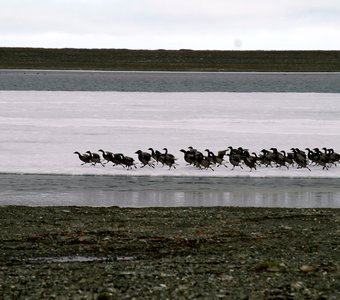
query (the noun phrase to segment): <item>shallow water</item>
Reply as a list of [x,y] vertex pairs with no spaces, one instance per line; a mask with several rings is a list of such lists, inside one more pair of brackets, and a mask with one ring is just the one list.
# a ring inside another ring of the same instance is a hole
[[111,91],[134,92],[281,92],[336,93],[340,93],[340,73],[268,73],[258,72],[246,73],[218,72],[214,73],[208,72],[117,72],[91,71],[58,71],[36,70],[0,70],[0,90],[25,90],[48,91]]
[[338,179],[324,178],[253,178],[237,177],[221,178],[206,177],[120,176],[80,176],[48,175],[0,174],[0,205],[20,205],[39,206],[43,205],[111,206],[130,207],[214,206],[272,207],[289,207],[340,208],[340,188]]

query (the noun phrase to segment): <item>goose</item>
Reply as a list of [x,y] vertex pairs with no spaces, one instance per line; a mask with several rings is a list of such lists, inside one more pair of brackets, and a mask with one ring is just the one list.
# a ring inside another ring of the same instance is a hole
[[241,147],[236,148],[238,149],[231,147],[233,146],[229,146],[228,149],[230,150],[229,154],[235,155],[233,154],[242,155],[243,153],[243,148]]
[[203,169],[211,169],[213,171],[215,170],[210,166],[213,164],[211,160],[207,157],[203,157],[203,158],[197,166],[198,168]]
[[336,167],[336,163],[340,161],[340,154],[335,152],[334,149],[330,148],[326,150],[328,153],[330,161],[330,163],[334,164]]
[[322,153],[318,148],[313,149],[315,152],[316,157],[315,159],[315,163],[318,165],[323,167],[323,171],[324,169],[328,170],[329,166],[328,164],[330,163],[329,157],[326,153]]
[[85,152],[88,153],[90,157],[90,161],[91,161],[93,166],[94,166],[98,163],[100,163],[103,167],[105,166],[101,161],[100,155],[97,153],[93,153],[90,151]]
[[168,153],[168,149],[167,148],[163,148],[163,150],[166,152],[163,154],[164,160],[164,164],[168,166],[169,166],[169,170],[170,170],[172,166],[175,170],[176,169],[175,165],[175,161],[178,159],[172,154]]
[[134,153],[138,154],[138,157],[139,161],[143,164],[141,167],[142,168],[146,166],[147,165],[153,168],[154,168],[154,163],[153,165],[151,154],[146,152],[144,152],[140,150],[137,151]]
[[124,164],[122,164],[122,153],[111,153],[110,157],[110,161],[113,163],[113,166],[121,165],[124,167],[125,167]]
[[151,151],[151,156],[157,163],[158,164],[160,156],[160,153],[157,149],[156,152],[153,148],[149,148],[147,149]]
[[74,154],[77,154],[79,158],[83,163],[80,165],[83,165],[87,163],[91,163],[90,155],[86,153],[82,154],[77,151],[75,151]]
[[283,154],[279,152],[278,152],[277,148],[271,148],[269,149],[273,151],[272,154],[273,158],[272,158],[275,163],[276,163],[277,167],[279,167],[283,166],[287,167],[288,170],[290,168],[286,165],[286,161]]
[[189,147],[188,147],[190,154],[191,154],[195,157],[193,159],[194,163],[193,163],[196,167],[200,168],[201,163],[204,158],[204,157],[203,153],[202,153],[196,149],[195,149],[191,146]]
[[132,157],[126,156],[120,153],[119,155],[121,156],[121,163],[122,165],[127,167],[127,170],[131,170],[133,165],[136,169],[137,168],[134,162],[134,159]]
[[158,162],[162,164],[163,167],[165,163],[165,155],[160,152],[161,151],[156,150],[155,153],[156,158],[157,156],[157,164]]
[[301,150],[298,148],[293,148],[290,150],[294,149],[295,149],[295,150],[298,154],[306,159],[307,159],[307,155],[306,155],[305,151]]
[[105,151],[101,149],[99,149],[98,152],[101,152],[103,157],[104,158],[106,162],[103,163],[106,164],[110,162],[111,160],[112,155],[113,153],[109,151]]
[[250,168],[250,172],[251,172],[253,168],[254,169],[256,170],[256,164],[257,158],[255,156],[251,156],[248,151],[249,150],[245,150],[244,152],[244,156],[243,161],[246,166]]
[[307,149],[307,157],[312,163],[316,164],[316,159],[317,157],[316,152],[315,152],[309,148],[305,148],[306,151]]
[[267,168],[268,166],[272,167],[273,157],[273,155],[271,151],[264,149],[263,148],[260,152],[262,153],[259,157],[261,164],[265,165]]
[[[212,162],[212,163],[217,165],[218,168],[221,165],[225,166],[227,169],[227,167],[224,163],[224,158],[223,160],[224,154],[221,155],[220,152],[220,150],[216,156],[212,151],[208,150],[210,149],[206,149],[204,150],[208,153],[208,157]],[[226,149],[225,151],[227,151]]]
[[279,151],[283,154],[285,162],[287,163],[287,168],[289,168],[289,165],[293,166],[294,164],[293,155],[294,154],[290,152],[288,153],[287,154],[285,150],[284,150]]
[[225,149],[227,150],[222,150],[218,151],[217,156],[218,157],[223,160],[223,159],[226,154],[226,152],[229,150]]
[[293,159],[296,164],[297,164],[299,169],[302,168],[307,168],[310,172],[311,170],[308,166],[308,162],[306,156],[305,158],[304,152],[299,152],[301,151],[297,148],[291,148],[294,154]]
[[191,165],[195,163],[195,156],[190,150],[180,149],[180,152],[184,153],[184,160],[189,164],[187,165]]
[[229,157],[229,161],[233,166],[232,170],[234,170],[235,167],[238,166],[242,169],[243,169],[242,164],[241,166],[242,160],[241,155],[236,153],[230,152],[232,153],[227,154]]

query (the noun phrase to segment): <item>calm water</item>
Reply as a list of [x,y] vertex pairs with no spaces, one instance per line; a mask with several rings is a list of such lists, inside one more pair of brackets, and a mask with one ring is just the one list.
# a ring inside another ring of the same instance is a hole
[[69,205],[138,207],[153,206],[214,206],[291,207],[333,207],[340,208],[340,188],[338,179],[316,178],[312,179],[294,178],[223,178],[201,177],[161,177],[131,176],[79,176],[45,175],[0,174],[0,205]]
[[[281,207],[340,207],[340,184],[338,179],[299,179],[265,178],[261,179],[241,178],[166,177],[84,176],[36,175],[0,174],[0,205],[50,205],[131,206],[135,207],[154,206],[254,206]],[[21,70],[0,70],[0,90],[89,91],[163,92],[291,92],[340,93],[340,73],[180,73],[146,72],[101,72]]]
[[115,91],[138,92],[305,92],[328,93],[340,93],[340,73],[227,73],[151,72],[92,72],[74,71],[0,70],[0,90],[34,90],[57,91]]

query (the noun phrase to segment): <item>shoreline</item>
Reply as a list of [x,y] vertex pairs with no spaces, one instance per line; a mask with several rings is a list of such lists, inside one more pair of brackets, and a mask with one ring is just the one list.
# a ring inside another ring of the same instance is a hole
[[0,174],[0,205],[61,206],[70,206],[74,205],[100,207],[109,207],[113,205],[121,207],[152,207],[225,206],[264,207],[291,207],[339,208],[340,190],[337,178],[279,178],[273,177],[261,178],[239,177],[189,177],[173,176],[169,177],[159,176],[94,176],[24,175]]
[[[300,170],[311,176],[300,176],[296,174],[288,176],[281,175],[282,173],[277,175],[269,174],[263,175],[259,174],[255,174],[257,170],[251,172],[250,170],[242,170],[244,174],[233,175],[229,175],[226,173],[212,173],[215,171],[203,170],[199,170],[199,172],[206,173],[202,175],[194,172],[190,174],[186,173],[178,174],[169,173],[174,170],[172,170],[168,173],[160,173],[154,174],[150,173],[146,174],[141,174],[130,172],[124,169],[117,172],[117,170],[112,170],[116,174],[104,173],[90,173],[92,172],[84,173],[55,173],[33,172],[12,172],[0,171],[0,175],[19,176],[66,176],[82,177],[80,176],[89,177],[121,177],[154,178],[192,178],[205,178],[228,179],[251,179],[258,180],[271,178],[280,179],[290,180],[299,179],[309,179],[313,180],[318,179],[339,179],[339,176],[336,174],[332,176],[327,174],[328,171],[321,171],[325,173],[325,176],[315,176],[306,170]],[[235,173],[238,171],[236,169]]]

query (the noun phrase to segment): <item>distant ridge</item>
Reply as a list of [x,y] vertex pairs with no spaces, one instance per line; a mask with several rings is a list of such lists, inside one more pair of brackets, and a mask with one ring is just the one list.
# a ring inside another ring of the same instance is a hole
[[94,70],[135,71],[202,71],[231,72],[269,72],[273,71],[280,72],[340,72],[340,51],[226,51],[204,50],[140,50],[118,49],[78,49],[70,48],[60,49],[38,48],[18,48],[2,47],[0,51],[0,69],[39,69]]

